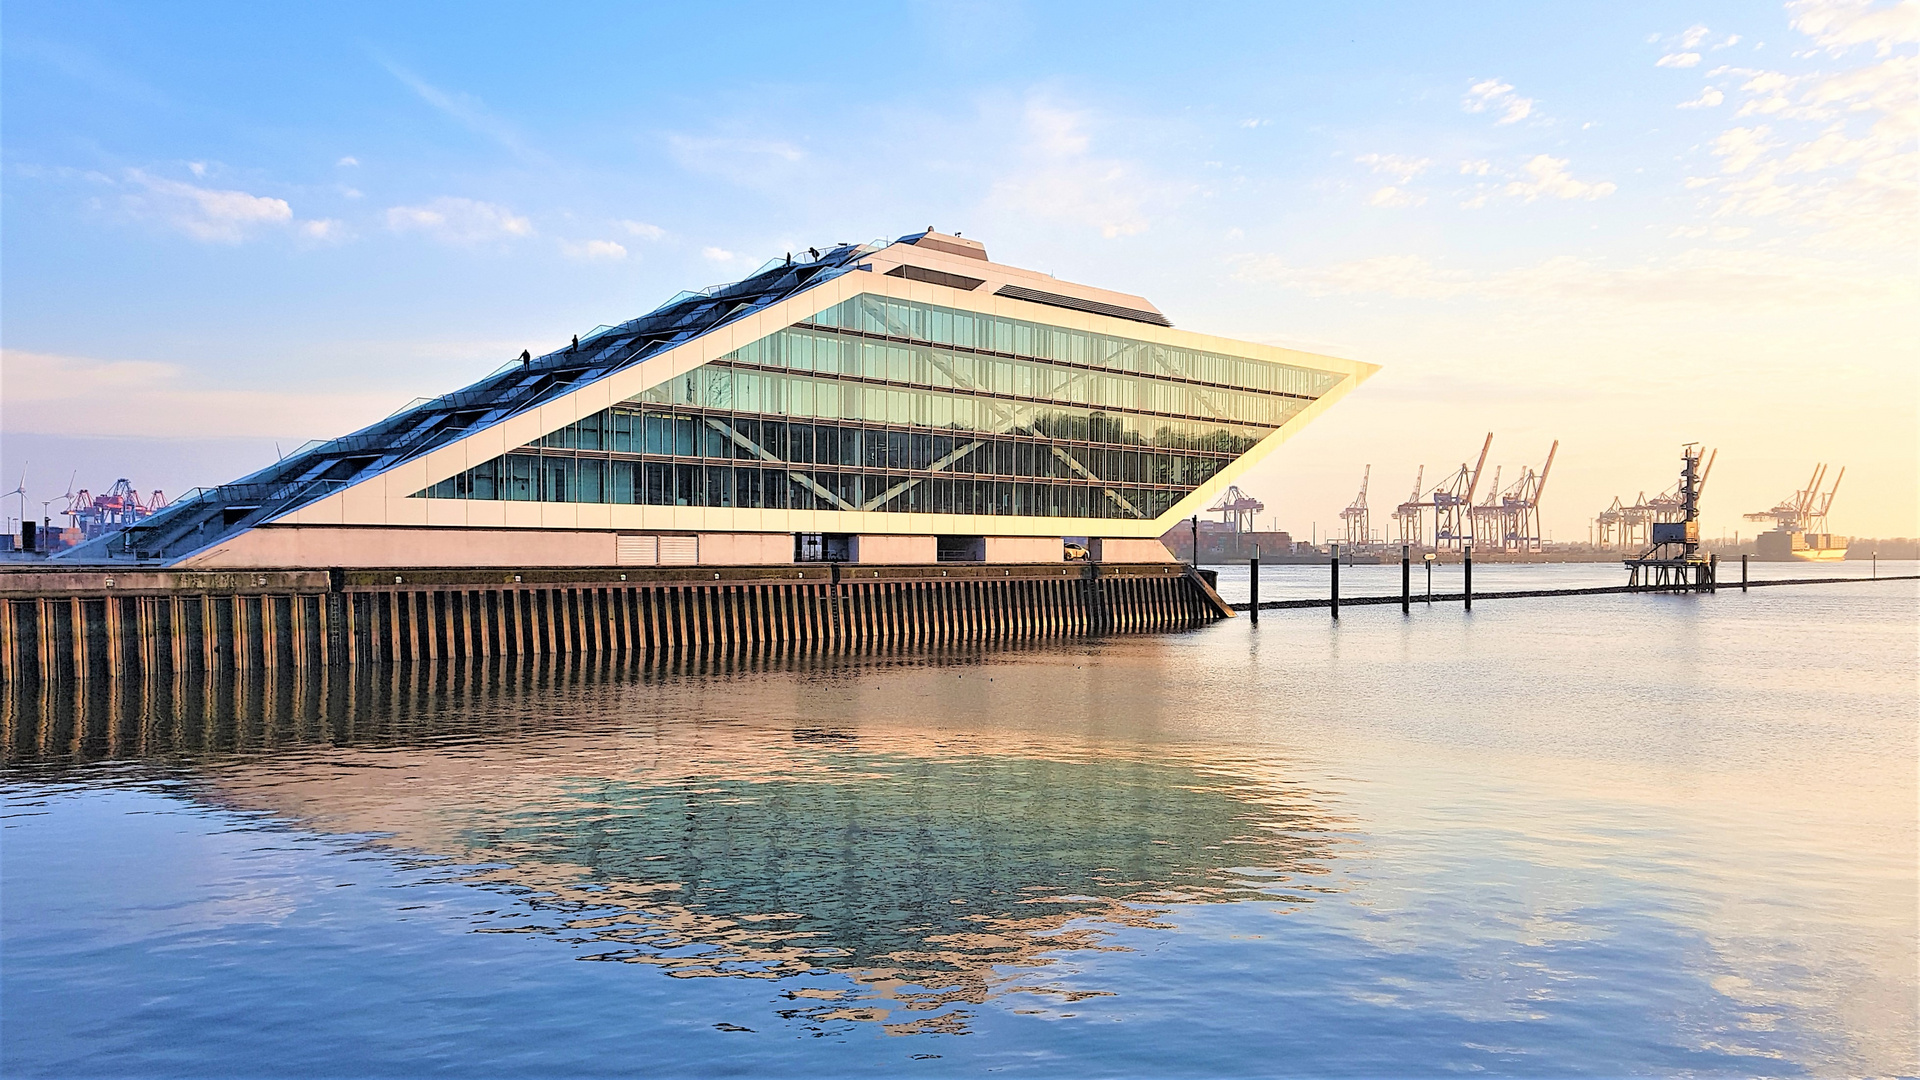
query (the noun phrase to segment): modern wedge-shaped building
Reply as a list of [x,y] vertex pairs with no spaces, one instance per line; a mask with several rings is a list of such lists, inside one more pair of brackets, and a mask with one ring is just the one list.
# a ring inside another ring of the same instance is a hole
[[133,528],[70,553],[191,568],[747,565],[828,559],[871,563],[1060,561],[1065,537],[1087,537],[1097,560],[1136,562],[1169,557],[1156,539],[1375,370],[1373,365],[1178,330],[1146,299],[991,262],[979,241],[928,231],[893,241],[794,254],[732,284],[677,296],[652,312],[544,356],[510,363],[469,387],[416,405],[351,435],[311,446],[237,483],[202,491]]

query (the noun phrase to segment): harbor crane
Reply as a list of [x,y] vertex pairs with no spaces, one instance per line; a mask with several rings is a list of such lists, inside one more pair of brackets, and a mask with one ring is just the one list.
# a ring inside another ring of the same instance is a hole
[[1345,524],[1346,543],[1351,547],[1368,545],[1372,542],[1368,496],[1371,467],[1369,463],[1363,473],[1363,481],[1355,500],[1339,514]]
[[1421,499],[1424,477],[1424,463],[1419,468],[1411,497],[1397,506],[1392,516],[1395,523],[1399,541],[1417,547],[1423,546],[1422,504]]
[[1473,508],[1475,543],[1491,546],[1494,550],[1529,553],[1541,550],[1544,543],[1540,522],[1539,503],[1557,451],[1558,441],[1554,440],[1541,470],[1537,474],[1530,466],[1524,469],[1519,479],[1506,489],[1500,489],[1499,470],[1495,473],[1487,499]]
[[95,497],[85,488],[73,496],[64,514],[69,517],[70,526],[80,530],[84,539],[90,539],[141,521],[168,505],[163,491],[155,489],[145,501],[127,478],[120,478],[105,494]]
[[1256,515],[1265,509],[1264,503],[1246,494],[1237,485],[1230,486],[1216,503],[1207,511],[1223,513],[1223,522],[1230,524],[1235,534],[1257,531]]
[[1429,503],[1434,512],[1434,546],[1438,549],[1458,550],[1473,542],[1471,513],[1473,501],[1490,448],[1493,432],[1488,432],[1476,463],[1470,467],[1464,463],[1431,491]]
[[[1604,548],[1614,548],[1625,551],[1639,550],[1652,544],[1653,525],[1686,521],[1682,484],[1650,499],[1641,491],[1633,505],[1626,504],[1619,496],[1596,517],[1598,544]],[[1717,449],[1707,453],[1702,467],[1699,453],[1693,454],[1697,474],[1693,480],[1696,500],[1703,493],[1717,456]]]
[[1743,515],[1747,520],[1772,521],[1776,529],[1805,533],[1825,533],[1827,529],[1827,514],[1845,473],[1843,466],[1830,489],[1823,494],[1819,489],[1823,483],[1828,466],[1823,463],[1816,465],[1807,487],[1796,492],[1794,496],[1765,511]]

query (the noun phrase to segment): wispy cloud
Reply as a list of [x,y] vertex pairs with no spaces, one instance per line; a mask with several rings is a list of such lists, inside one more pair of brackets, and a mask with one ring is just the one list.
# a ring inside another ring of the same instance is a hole
[[561,251],[568,257],[585,261],[617,261],[627,259],[628,252],[624,245],[609,240],[590,240],[582,242],[561,242]]
[[1679,104],[1678,108],[1690,109],[1716,107],[1724,102],[1725,96],[1721,90],[1713,87],[1704,87],[1699,97]]
[[140,169],[130,169],[125,175],[132,189],[124,197],[121,204],[132,216],[164,222],[198,241],[213,243],[238,244],[264,227],[288,225],[295,217],[287,200],[240,191],[203,187],[157,176]]
[[1655,62],[1655,66],[1666,68],[1690,68],[1699,64],[1702,58],[1701,54],[1694,52],[1682,52],[1680,53],[1670,53],[1662,56]]
[[996,206],[1032,217],[1091,228],[1107,239],[1141,234],[1150,228],[1154,208],[1178,202],[1182,190],[1154,175],[1136,161],[1105,155],[1096,149],[1093,132],[1100,123],[1096,112],[1036,97],[1025,102],[1019,118],[1019,133],[1013,144],[1014,162],[993,186],[991,200]]
[[1369,205],[1384,208],[1402,208],[1421,205],[1427,201],[1425,195],[1409,192],[1395,186],[1387,186],[1376,190],[1369,198]]
[[1543,197],[1571,200],[1575,199],[1590,200],[1606,197],[1617,190],[1613,182],[1586,182],[1575,179],[1567,170],[1569,159],[1552,157],[1544,154],[1535,157],[1523,168],[1527,177],[1508,183],[1502,191],[1505,195],[1531,202]]
[[251,436],[303,438],[331,434],[377,418],[392,408],[391,392],[333,393],[301,389],[255,389],[200,385],[179,365],[139,360],[108,360],[8,349],[0,352],[0,368],[6,373],[6,429],[18,433],[184,438]]
[[665,230],[655,225],[635,220],[622,220],[616,223],[631,236],[651,241],[658,240],[665,236]]
[[1910,0],[1892,7],[1839,0],[1803,0],[1789,5],[1796,28],[1809,35],[1817,47],[1836,57],[1864,48],[1875,57],[1862,65],[1832,73],[1791,74],[1767,70],[1724,68],[1723,73],[1744,78],[1737,91],[1745,98],[1734,117],[1763,117],[1767,122],[1730,127],[1706,143],[1718,163],[1718,176],[1690,178],[1688,186],[1718,196],[1712,212],[1718,219],[1774,219],[1815,229],[1818,242],[1863,248],[1908,247],[1920,238],[1920,111],[1914,104],[1913,87],[1920,78],[1920,57],[1892,50],[1920,39],[1920,4]]
[[1356,162],[1367,165],[1375,173],[1393,176],[1401,183],[1407,183],[1430,167],[1433,162],[1428,158],[1416,158],[1398,155],[1370,153],[1355,158]]
[[1793,14],[1792,24],[1795,29],[1813,38],[1816,44],[1836,55],[1858,45],[1873,44],[1877,56],[1888,56],[1895,46],[1920,41],[1920,2],[1904,0],[1891,4],[1875,4],[1867,0],[1795,0],[1786,6]]
[[428,104],[469,130],[491,140],[519,158],[530,161],[544,160],[544,156],[528,146],[515,127],[491,113],[480,99],[469,94],[443,90],[429,83],[405,67],[376,54],[375,59],[391,74]]
[[397,232],[418,232],[447,243],[466,246],[533,236],[535,231],[530,221],[497,204],[457,197],[442,197],[422,205],[392,207],[385,213],[388,227]]
[[801,165],[808,160],[807,151],[799,145],[784,139],[672,133],[666,139],[669,154],[675,162],[688,171],[715,177],[747,188],[778,189],[790,186],[801,174]]
[[1528,266],[1488,273],[1449,269],[1419,255],[1388,255],[1318,267],[1297,267],[1273,257],[1246,257],[1237,261],[1236,275],[1244,280],[1274,284],[1318,296],[1379,294],[1408,299],[1500,301],[1600,307],[1639,306],[1707,306],[1739,309],[1774,305],[1819,306],[1882,303],[1912,290],[1912,279],[1865,275],[1849,265],[1817,258],[1708,248],[1624,268],[1594,260],[1562,255]]
[[1501,114],[1496,123],[1501,125],[1515,123],[1530,116],[1535,103],[1533,99],[1522,97],[1516,94],[1512,85],[1495,78],[1489,78],[1473,84],[1463,99],[1462,106],[1465,111],[1476,113],[1492,110]]

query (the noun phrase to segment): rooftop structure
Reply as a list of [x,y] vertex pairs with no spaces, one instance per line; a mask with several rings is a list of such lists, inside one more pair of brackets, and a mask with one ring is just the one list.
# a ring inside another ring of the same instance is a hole
[[888,243],[837,246],[778,258],[739,282],[676,296],[653,311],[544,356],[512,361],[468,388],[418,403],[349,436],[310,445],[237,483],[196,491],[129,528],[66,553],[65,559],[135,561],[192,568],[756,564],[823,558],[864,562],[1057,561],[1063,536],[1089,536],[1097,559],[1145,559],[1172,522],[1209,505],[1237,476],[1375,370],[1373,365],[1178,330],[1146,299],[991,262],[979,241],[929,230]]

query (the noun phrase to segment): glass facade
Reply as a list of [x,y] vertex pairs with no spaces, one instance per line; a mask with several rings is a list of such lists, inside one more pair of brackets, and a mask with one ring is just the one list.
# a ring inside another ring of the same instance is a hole
[[1155,518],[1338,383],[1339,374],[863,294],[420,493],[415,497],[1082,518]]

